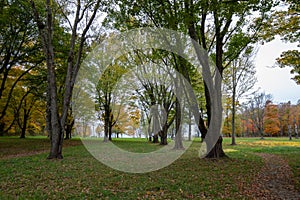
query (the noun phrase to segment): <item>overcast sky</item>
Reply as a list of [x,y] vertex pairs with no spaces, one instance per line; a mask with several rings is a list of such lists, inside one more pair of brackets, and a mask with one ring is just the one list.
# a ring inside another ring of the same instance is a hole
[[258,83],[256,84],[256,88],[261,88],[261,91],[264,91],[269,94],[269,93],[273,95],[273,102],[277,103],[290,101],[295,104],[300,98],[300,85],[297,85],[294,80],[291,80],[292,75],[290,73],[290,68],[284,68],[282,69],[278,67],[273,67],[276,62],[276,58],[278,58],[283,51],[291,49],[295,49],[297,45],[295,44],[289,44],[285,43],[278,39],[277,39],[269,43],[263,44],[259,49],[255,61],[257,72]]

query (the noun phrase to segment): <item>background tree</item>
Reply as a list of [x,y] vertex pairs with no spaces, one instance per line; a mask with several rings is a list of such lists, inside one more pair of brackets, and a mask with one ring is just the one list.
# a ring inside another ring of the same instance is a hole
[[122,95],[118,93],[117,94],[115,89],[119,80],[126,71],[124,68],[116,64],[107,68],[107,69],[101,76],[96,89],[97,91],[96,104],[96,108],[99,113],[100,119],[103,119],[104,123],[104,135],[105,133],[104,141],[111,140],[112,130],[113,126],[117,123],[118,119],[120,116],[120,110],[122,107],[122,102],[119,101],[118,95]]
[[[40,43],[37,39],[36,41],[37,31],[33,26],[32,18],[27,1],[7,1],[5,0],[0,2],[0,44],[0,99],[1,103],[0,112],[0,134],[4,134],[13,124],[14,120],[7,120],[11,118],[5,115],[10,114],[11,101],[13,97],[14,89],[20,84],[19,82],[24,79],[25,75],[39,65],[42,61],[42,57],[39,49],[40,47]],[[14,73],[17,71],[23,73]]]
[[239,101],[243,96],[251,93],[251,89],[253,89],[255,82],[256,84],[257,79],[255,75],[256,71],[253,62],[253,52],[251,48],[249,48],[238,58],[232,62],[231,66],[228,67],[224,72],[225,79],[224,84],[226,92],[231,96],[231,134],[232,140],[231,145],[236,145],[235,138],[236,134],[235,132],[236,128],[235,124],[236,116],[236,106],[239,105]]
[[263,92],[261,93],[256,93],[249,103],[250,117],[261,138],[262,139],[264,139],[264,124],[265,108],[268,101],[271,101],[272,98],[270,94],[266,94]]
[[278,136],[278,135],[280,131],[280,125],[278,117],[278,109],[277,105],[274,105],[271,101],[267,101],[266,104],[264,118],[264,132],[270,136]]

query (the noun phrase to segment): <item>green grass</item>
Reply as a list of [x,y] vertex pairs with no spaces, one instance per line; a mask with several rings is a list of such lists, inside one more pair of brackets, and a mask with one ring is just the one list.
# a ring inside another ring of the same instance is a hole
[[[228,149],[232,150],[239,151],[244,154],[251,153],[266,153],[275,154],[280,156],[287,161],[289,165],[292,169],[294,176],[294,181],[297,189],[300,190],[300,139],[294,139],[290,141],[288,138],[265,138],[263,141],[259,138],[238,138],[237,146],[230,146],[231,142],[230,138],[224,138],[224,146],[228,151]],[[230,155],[233,153],[228,153],[226,154]]]
[[[19,137],[0,137],[0,158],[13,157],[20,155],[29,155],[39,153],[45,151],[49,151],[50,146],[50,142],[48,138],[44,136],[30,136],[24,139],[20,139]],[[69,140],[65,140],[64,142],[64,146],[69,146],[80,145],[82,144],[79,138],[74,138],[76,139]]]
[[[249,184],[255,173],[259,171],[263,164],[262,160],[253,153],[260,152],[275,153],[286,158],[299,179],[299,169],[300,141],[290,143],[287,139],[266,139],[264,144],[257,138],[237,139],[238,146],[230,146],[230,139],[224,138],[224,148],[229,158],[218,160],[199,159],[198,150],[201,145],[199,141],[195,141],[182,157],[167,167],[153,172],[142,174],[132,174],[116,171],[104,165],[92,157],[79,140],[65,141],[67,147],[63,149],[64,160],[46,160],[47,152],[34,155],[26,155],[27,152],[37,151],[42,152],[49,147],[49,141],[44,138],[29,138],[22,140],[15,138],[0,138],[0,199],[244,199],[241,195],[241,189]],[[162,147],[139,139],[117,139],[114,143],[124,149],[136,152],[150,152]],[[280,142],[280,145],[272,146],[273,142]],[[21,150],[25,155],[17,155]]]

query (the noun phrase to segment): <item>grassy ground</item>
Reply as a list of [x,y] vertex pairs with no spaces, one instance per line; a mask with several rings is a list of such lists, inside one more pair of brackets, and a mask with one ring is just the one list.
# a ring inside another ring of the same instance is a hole
[[[114,170],[102,164],[91,156],[79,140],[65,141],[64,160],[46,160],[49,141],[44,138],[28,138],[24,140],[16,138],[0,138],[0,199],[126,199],[242,199],[241,190],[249,185],[254,174],[258,172],[263,164],[262,160],[254,153],[259,152],[273,153],[281,156],[287,160],[292,168],[296,179],[300,180],[300,139],[289,142],[287,138],[278,139],[268,138],[262,141],[256,138],[237,139],[238,146],[230,146],[230,139],[224,138],[224,148],[229,158],[218,160],[198,159],[198,150],[201,145],[199,141],[194,142],[182,157],[169,166],[154,172],[142,174],[130,174]],[[157,145],[148,143],[144,140],[117,139],[115,143],[122,148],[138,152],[149,152],[161,147]],[[297,182],[299,190],[299,182]]]

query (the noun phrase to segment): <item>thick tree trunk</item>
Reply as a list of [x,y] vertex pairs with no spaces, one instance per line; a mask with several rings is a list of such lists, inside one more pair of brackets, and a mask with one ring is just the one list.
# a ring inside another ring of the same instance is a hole
[[160,135],[160,145],[167,145],[168,144],[167,139],[167,132],[164,132],[164,130],[162,130],[159,135]]
[[168,127],[168,123],[166,120],[166,122],[163,127],[163,128],[159,133],[161,139],[160,144],[161,145],[166,145],[168,144],[167,139]]
[[62,133],[62,128],[60,124],[60,120],[58,112],[57,97],[56,76],[55,72],[54,57],[53,45],[48,45],[48,52],[47,65],[50,84],[50,94],[51,100],[50,104],[51,114],[51,131],[52,129],[51,146],[50,153],[48,157],[48,159],[56,158],[61,159],[63,158],[62,153],[62,145],[61,141]]
[[168,143],[166,135],[162,137],[161,138],[160,145],[167,145]]
[[[64,157],[62,157],[62,138],[63,131],[60,123],[60,119],[58,111],[57,98],[57,94],[56,79],[54,58],[53,37],[53,21],[52,4],[50,0],[46,0],[46,24],[43,23],[40,17],[36,7],[34,1],[30,0],[31,4],[34,11],[34,15],[39,31],[42,40],[44,55],[45,53],[47,68],[47,89],[48,87],[47,96],[47,105],[50,110],[50,114],[49,118],[51,118],[51,122],[48,126],[48,130],[52,130],[49,134],[51,141],[51,147],[49,156],[46,158],[51,159],[56,158],[60,159]],[[49,122],[48,118],[47,120],[48,124]]]
[[21,139],[25,139],[26,131],[27,130],[23,128],[21,129],[21,133],[20,137]]
[[109,128],[109,132],[108,137],[109,135],[108,140],[111,141],[112,141],[112,125],[110,124]]
[[216,158],[227,157],[223,150],[222,143],[223,140],[221,136],[220,136],[217,142],[211,150],[206,156],[206,158]]

